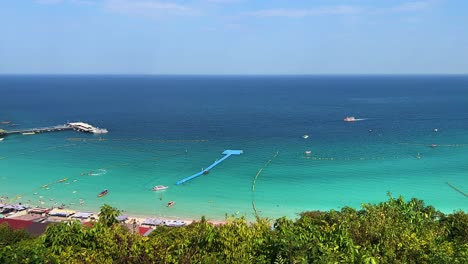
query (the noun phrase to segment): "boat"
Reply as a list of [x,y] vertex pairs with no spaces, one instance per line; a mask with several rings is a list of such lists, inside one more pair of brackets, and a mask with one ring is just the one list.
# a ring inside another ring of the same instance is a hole
[[206,170],[204,172],[203,170],[203,175],[206,175],[210,173],[208,172],[210,171]]
[[170,201],[169,203],[168,201],[167,207],[171,207],[176,203],[174,201]]
[[3,141],[4,139],[5,138],[0,138],[0,141]]
[[356,121],[356,120],[354,116],[351,116],[344,118],[344,121],[347,122],[352,122]]
[[309,137],[310,136],[306,134],[302,136],[304,139],[308,139]]
[[168,186],[158,185],[159,186],[154,186],[152,190],[154,191],[158,191],[167,189],[169,188]]
[[98,197],[102,197],[106,195],[107,193],[108,195],[108,190],[106,189],[104,190],[100,193],[99,192]]
[[34,132],[26,132],[22,133],[22,135],[33,135],[36,133]]
[[311,151],[310,150],[306,150],[305,153],[306,155],[310,155],[311,153]]
[[10,124],[12,122],[10,121],[3,121],[2,124]]
[[63,178],[65,179],[58,180],[57,183],[59,183],[64,182],[68,180],[68,178]]

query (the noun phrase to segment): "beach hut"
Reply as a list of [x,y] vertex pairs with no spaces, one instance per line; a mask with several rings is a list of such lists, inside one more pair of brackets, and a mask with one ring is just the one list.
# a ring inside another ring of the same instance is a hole
[[124,222],[128,220],[129,218],[128,216],[124,215],[120,215],[116,217],[116,220],[119,222]]
[[47,208],[42,208],[36,207],[38,208],[33,208],[29,210],[29,213],[32,214],[45,214],[49,213],[49,209]]
[[89,212],[79,212],[75,213],[75,214],[71,216],[71,218],[84,219],[91,218],[89,217],[93,216],[93,213]]
[[66,217],[68,217],[76,213],[75,211],[71,210],[55,209],[53,209],[53,210],[49,212],[49,216]]
[[164,221],[160,219],[152,219],[148,218],[150,219],[145,219],[142,224],[142,225],[157,226],[164,224]]
[[187,224],[183,221],[179,220],[167,220],[164,222],[165,226],[172,227],[180,227],[185,225]]

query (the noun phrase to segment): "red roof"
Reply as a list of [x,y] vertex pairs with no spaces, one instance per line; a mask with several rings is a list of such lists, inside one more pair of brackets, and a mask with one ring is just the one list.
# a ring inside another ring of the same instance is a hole
[[33,223],[34,222],[27,220],[13,219],[3,218],[5,219],[0,219],[0,224],[5,223],[6,223],[13,229],[25,229]]
[[152,229],[148,227],[139,226],[139,234],[142,235],[147,234],[145,233],[149,231],[148,230]]

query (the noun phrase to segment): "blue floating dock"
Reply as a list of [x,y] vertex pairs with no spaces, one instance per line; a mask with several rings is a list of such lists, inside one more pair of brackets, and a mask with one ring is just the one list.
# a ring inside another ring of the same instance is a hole
[[176,185],[179,185],[184,183],[209,172],[209,170],[216,166],[228,158],[232,155],[239,155],[243,153],[243,150],[226,150],[221,154],[226,155],[220,159],[216,161],[208,167],[197,173],[181,180],[177,182],[176,181]]

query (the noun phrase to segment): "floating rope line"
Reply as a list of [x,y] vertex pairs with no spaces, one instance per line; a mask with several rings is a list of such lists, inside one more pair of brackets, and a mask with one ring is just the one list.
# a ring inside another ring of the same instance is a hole
[[171,143],[189,143],[194,142],[192,143],[203,142],[208,142],[209,140],[203,139],[199,139],[189,140],[191,139],[183,140],[185,139],[179,140],[158,139],[133,138],[127,138],[129,139],[123,138],[115,138],[111,139],[101,138],[67,138],[67,140],[72,141],[139,141],[150,142]]
[[305,158],[309,160],[320,161],[352,161],[356,160],[360,161],[369,160],[381,160],[394,159],[398,159],[402,158],[400,156],[380,157],[331,157],[311,156],[306,156]]
[[431,148],[438,147],[468,147],[468,144],[430,144],[412,143],[397,143],[400,145],[407,145],[416,146],[433,147]]
[[37,150],[34,150],[23,152],[18,153],[7,156],[2,156],[1,155],[0,160],[9,158],[10,157],[25,155],[26,155],[39,152],[48,151],[52,150],[65,148],[75,146],[78,144],[65,144],[67,145],[62,145],[45,148]]
[[466,197],[468,197],[468,194],[466,193],[465,193],[453,185],[448,182],[446,183],[453,189]]
[[[83,176],[85,175],[90,176],[98,176],[106,174],[108,169],[131,165],[132,164],[141,163],[146,161],[150,161],[159,160],[163,158],[168,158],[186,154],[188,152],[185,150],[181,153],[177,153],[165,156],[159,157],[155,157],[138,161],[131,163],[121,163],[114,165],[112,165],[92,171],[83,172],[79,175]],[[54,185],[57,184],[66,182],[72,179],[74,183],[77,179],[78,178],[63,178],[65,179],[60,179],[50,183],[45,184],[40,187],[33,189],[32,192],[34,193],[42,189],[48,189]],[[25,195],[26,194],[22,193],[24,194],[19,194],[14,197],[6,201],[11,202],[21,199]],[[51,148],[46,148],[49,149],[55,149],[59,147],[49,147]],[[69,145],[64,145],[67,146],[72,146],[77,144],[67,144]]]
[[278,156],[279,152],[276,152],[275,155],[262,166],[254,177],[252,185],[252,205],[256,218],[258,218],[260,217],[257,210],[255,202],[254,195],[256,181],[258,177],[269,164]]

